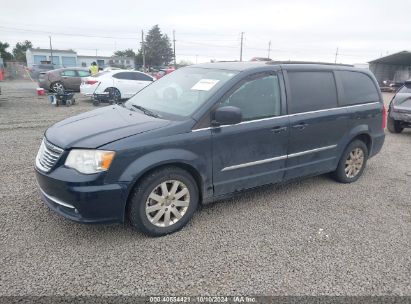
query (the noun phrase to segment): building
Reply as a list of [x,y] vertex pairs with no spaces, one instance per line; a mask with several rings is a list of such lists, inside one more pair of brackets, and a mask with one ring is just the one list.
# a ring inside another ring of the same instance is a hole
[[134,68],[134,58],[128,57],[117,57],[95,56],[90,56],[78,55],[76,51],[70,50],[52,50],[53,58],[51,58],[51,53],[50,49],[31,48],[26,51],[27,66],[31,67],[35,64],[46,63],[52,62],[58,67],[86,67],[90,66],[92,62],[96,62],[98,66],[102,68],[109,67],[113,66],[114,67],[129,68]]
[[62,67],[71,66],[77,66],[77,53],[72,50],[52,50],[53,58],[51,58],[51,53],[50,49],[31,48],[26,51],[27,67],[31,67],[35,64],[39,64],[43,62],[47,61],[51,62],[57,66],[64,66]]
[[407,51],[403,51],[397,53],[382,57],[369,62],[369,69],[373,72],[379,83],[381,83],[386,80],[397,82],[403,82],[411,78],[411,52]]
[[130,69],[135,67],[134,64],[134,58],[128,57],[115,57],[93,56],[89,56],[79,55],[77,56],[78,66],[85,67],[86,67],[90,66],[92,62],[96,62],[98,66],[102,68],[109,67],[118,67]]

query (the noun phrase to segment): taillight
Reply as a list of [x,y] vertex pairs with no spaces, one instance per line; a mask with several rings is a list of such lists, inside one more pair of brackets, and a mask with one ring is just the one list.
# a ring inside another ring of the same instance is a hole
[[382,129],[385,129],[386,127],[387,116],[387,112],[384,105],[383,104],[381,109],[382,117]]
[[88,80],[87,79],[86,84],[92,85],[98,82],[97,80]]

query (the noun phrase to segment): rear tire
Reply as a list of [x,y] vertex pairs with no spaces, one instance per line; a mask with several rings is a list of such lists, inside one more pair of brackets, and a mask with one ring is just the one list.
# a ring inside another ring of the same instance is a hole
[[156,237],[165,235],[176,232],[186,225],[193,215],[198,206],[199,198],[199,193],[197,185],[191,174],[184,170],[177,167],[167,167],[162,169],[156,170],[144,177],[136,186],[131,195],[128,205],[127,215],[132,225],[147,235]]
[[395,120],[389,116],[388,115],[387,122],[387,129],[392,133],[401,133],[403,130],[404,129],[401,125],[400,121]]
[[337,181],[343,183],[350,183],[354,182],[359,179],[363,172],[365,168],[368,157],[369,152],[367,146],[363,141],[359,140],[354,140],[348,145],[342,155],[337,168],[332,174],[333,178]]
[[109,94],[109,103],[112,104],[117,104],[121,99],[121,95],[120,91],[117,88],[111,87],[104,89],[104,92],[108,92]]
[[56,82],[54,82],[51,86],[51,90],[56,93],[63,92],[65,91],[65,88],[62,82],[58,81]]

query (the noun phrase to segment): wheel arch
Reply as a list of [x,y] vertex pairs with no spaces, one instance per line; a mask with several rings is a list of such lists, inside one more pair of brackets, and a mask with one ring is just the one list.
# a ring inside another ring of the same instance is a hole
[[120,95],[120,101],[123,97],[124,98],[122,93],[120,89],[118,87],[112,86],[108,86],[104,88],[103,92],[107,92],[107,90],[112,89],[114,89],[118,91]]
[[361,140],[362,141],[366,144],[368,150],[368,154],[370,155],[373,147],[373,140],[369,129],[367,125],[359,125],[353,129],[342,139],[339,145],[338,157],[336,159],[335,167],[337,167],[339,161],[348,145],[353,141],[357,139]]
[[[196,183],[199,193],[199,201],[201,202],[205,194],[207,186],[206,185],[206,177],[200,173],[201,164],[196,163],[187,159],[187,156],[194,156],[192,155],[185,155],[185,158],[165,159],[161,161],[155,161],[161,151],[157,151],[152,154],[158,154],[154,157],[150,155],[146,156],[132,164],[127,169],[123,177],[124,179],[128,175],[133,171],[138,173],[134,175],[128,187],[123,212],[123,219],[125,219],[126,214],[130,201],[133,191],[136,186],[141,180],[154,171],[162,169],[168,167],[176,167],[182,169],[186,171],[192,176]],[[171,155],[165,151],[165,154],[161,152],[161,155]],[[151,159],[151,163],[147,163],[147,159]],[[192,153],[187,151],[185,152]]]
[[372,144],[372,139],[370,135],[371,134],[366,133],[362,133],[357,135],[348,143],[352,143],[351,142],[358,139],[359,140],[363,141],[366,145],[369,153],[371,152]]

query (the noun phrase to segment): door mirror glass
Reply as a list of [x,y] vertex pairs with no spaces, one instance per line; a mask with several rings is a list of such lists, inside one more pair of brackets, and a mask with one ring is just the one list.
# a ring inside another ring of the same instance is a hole
[[232,106],[224,106],[219,108],[214,112],[214,116],[213,125],[228,125],[237,124],[241,122],[242,120],[242,111],[238,107]]

